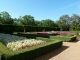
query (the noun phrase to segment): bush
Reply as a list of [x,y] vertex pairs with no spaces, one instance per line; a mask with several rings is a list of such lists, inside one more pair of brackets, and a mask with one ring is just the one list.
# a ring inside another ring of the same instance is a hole
[[71,36],[69,42],[75,41],[76,40],[76,36],[72,36],[72,38]]
[[14,26],[12,25],[0,25],[0,32],[5,33],[12,33],[14,29],[13,30]]
[[0,52],[0,60],[1,60],[1,58],[2,54]]
[[60,29],[60,28],[46,27],[41,27],[29,26],[17,25],[12,25],[6,24],[8,25],[0,25],[0,32],[6,33],[19,32],[25,32],[23,31],[28,32],[39,31],[43,31],[45,28],[45,31],[54,31],[52,30],[57,31],[61,30]]
[[40,45],[28,48],[16,51],[12,51],[10,50],[4,45],[0,42],[0,51],[2,54],[2,58],[0,59],[5,60],[32,60],[37,57],[47,53],[53,50],[62,46],[62,41],[56,40],[52,41],[54,40],[52,40],[50,41],[45,44]]
[[30,37],[34,37],[34,38],[38,37],[42,37],[49,38],[49,36],[48,35],[44,35],[36,34],[26,34],[18,33],[15,35],[19,36],[28,37],[26,38]]

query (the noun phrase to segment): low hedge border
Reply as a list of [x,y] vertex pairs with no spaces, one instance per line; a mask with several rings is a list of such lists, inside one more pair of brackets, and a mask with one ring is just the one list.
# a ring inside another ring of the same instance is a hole
[[0,60],[1,60],[2,54],[0,52]]
[[20,36],[30,38],[42,37],[47,38],[51,38],[47,35],[43,35],[37,34],[23,34],[17,33],[19,34],[10,34],[13,35]]
[[5,45],[0,42],[0,51],[2,54],[2,55],[1,59],[4,60],[32,60],[37,57],[47,53],[62,46],[62,41],[56,40],[52,42],[48,42],[45,44],[40,45],[28,48],[29,49],[25,48],[27,49],[23,49],[18,51],[12,51],[8,49]]
[[60,37],[50,36],[50,39],[55,40],[55,39],[60,40],[64,42],[71,42],[76,40],[76,36],[72,36]]
[[72,38],[68,41],[70,42],[75,41],[77,37],[75,36],[69,38]]
[[[36,40],[37,37],[41,37],[37,39],[43,39],[44,41],[44,38],[48,39],[51,40],[49,39],[56,40],[54,39],[59,40],[60,40],[64,42],[71,42],[76,40],[76,36],[68,36],[62,37],[52,36],[44,35],[32,34],[19,34],[18,32],[17,36],[21,36],[29,38],[35,38]],[[14,35],[16,35],[15,33]]]

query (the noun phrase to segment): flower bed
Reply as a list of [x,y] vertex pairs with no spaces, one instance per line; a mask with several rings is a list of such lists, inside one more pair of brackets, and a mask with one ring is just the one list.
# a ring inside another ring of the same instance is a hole
[[46,35],[60,35],[58,34],[57,33],[52,31],[53,32],[37,32],[37,34]]
[[[61,47],[63,42],[58,40],[51,40],[47,39],[43,40],[33,39],[28,39],[25,37],[21,37],[13,35],[5,34],[0,33],[0,52],[2,53],[1,58],[1,60],[32,60],[37,57],[43,55],[52,51],[60,47]],[[15,49],[15,46],[19,46],[21,48],[17,48],[22,50],[17,50],[12,48],[14,47]],[[12,51],[13,50],[9,50],[11,49],[6,47],[10,47],[14,50]],[[28,42],[25,41],[27,41],[31,44],[26,44]],[[33,42],[37,43],[36,44],[36,47],[35,44]],[[32,45],[34,47],[29,47]],[[25,44],[23,44],[24,42]],[[23,49],[24,48],[26,49]]]
[[50,52],[62,46],[62,41],[56,40],[53,41],[53,40],[50,42],[45,43],[47,44],[43,44],[35,46],[25,49],[14,51],[12,51],[5,46],[5,45],[0,42],[0,51],[2,54],[1,60],[32,60],[40,56]]
[[13,51],[19,50],[25,48],[26,48],[37,45],[44,44],[47,42],[45,41],[32,39],[28,39],[25,37],[21,37],[7,34],[0,33],[0,41],[6,45],[7,47],[8,48]]
[[37,32],[37,34],[48,34],[48,32]]
[[59,31],[61,32],[57,32],[57,34],[62,35],[74,35],[74,33],[73,32],[63,31]]

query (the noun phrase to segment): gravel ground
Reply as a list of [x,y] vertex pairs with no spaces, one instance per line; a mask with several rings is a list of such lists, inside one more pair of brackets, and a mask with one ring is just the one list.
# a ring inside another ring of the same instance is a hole
[[77,42],[63,42],[63,46],[45,55],[39,57],[33,60],[80,60],[80,41],[75,41]]

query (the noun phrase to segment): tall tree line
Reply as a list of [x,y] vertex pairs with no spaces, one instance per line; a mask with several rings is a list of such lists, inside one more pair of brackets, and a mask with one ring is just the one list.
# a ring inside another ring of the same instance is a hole
[[55,23],[54,21],[50,19],[46,19],[39,21],[40,20],[35,20],[33,16],[29,15],[19,16],[19,18],[12,18],[8,12],[4,11],[2,12],[0,12],[0,24],[6,24],[19,25],[24,25],[31,26],[44,27],[54,27],[61,28],[65,30],[72,29],[73,30],[77,30],[80,26],[80,15],[76,14],[74,14],[71,16],[70,16],[67,14],[60,16],[60,17]]
[[67,15],[62,15],[56,23],[57,23],[58,27],[63,28],[65,30],[67,30],[69,28],[71,30],[78,30],[80,26],[80,15],[76,14],[73,14],[70,18],[70,16],[66,14]]
[[29,15],[19,16],[19,18],[11,18],[10,14],[8,12],[4,11],[2,12],[0,12],[0,24],[8,24],[21,25],[33,26],[44,27],[55,27],[56,26],[53,20],[49,19],[41,20],[42,21],[35,20],[33,16]]

